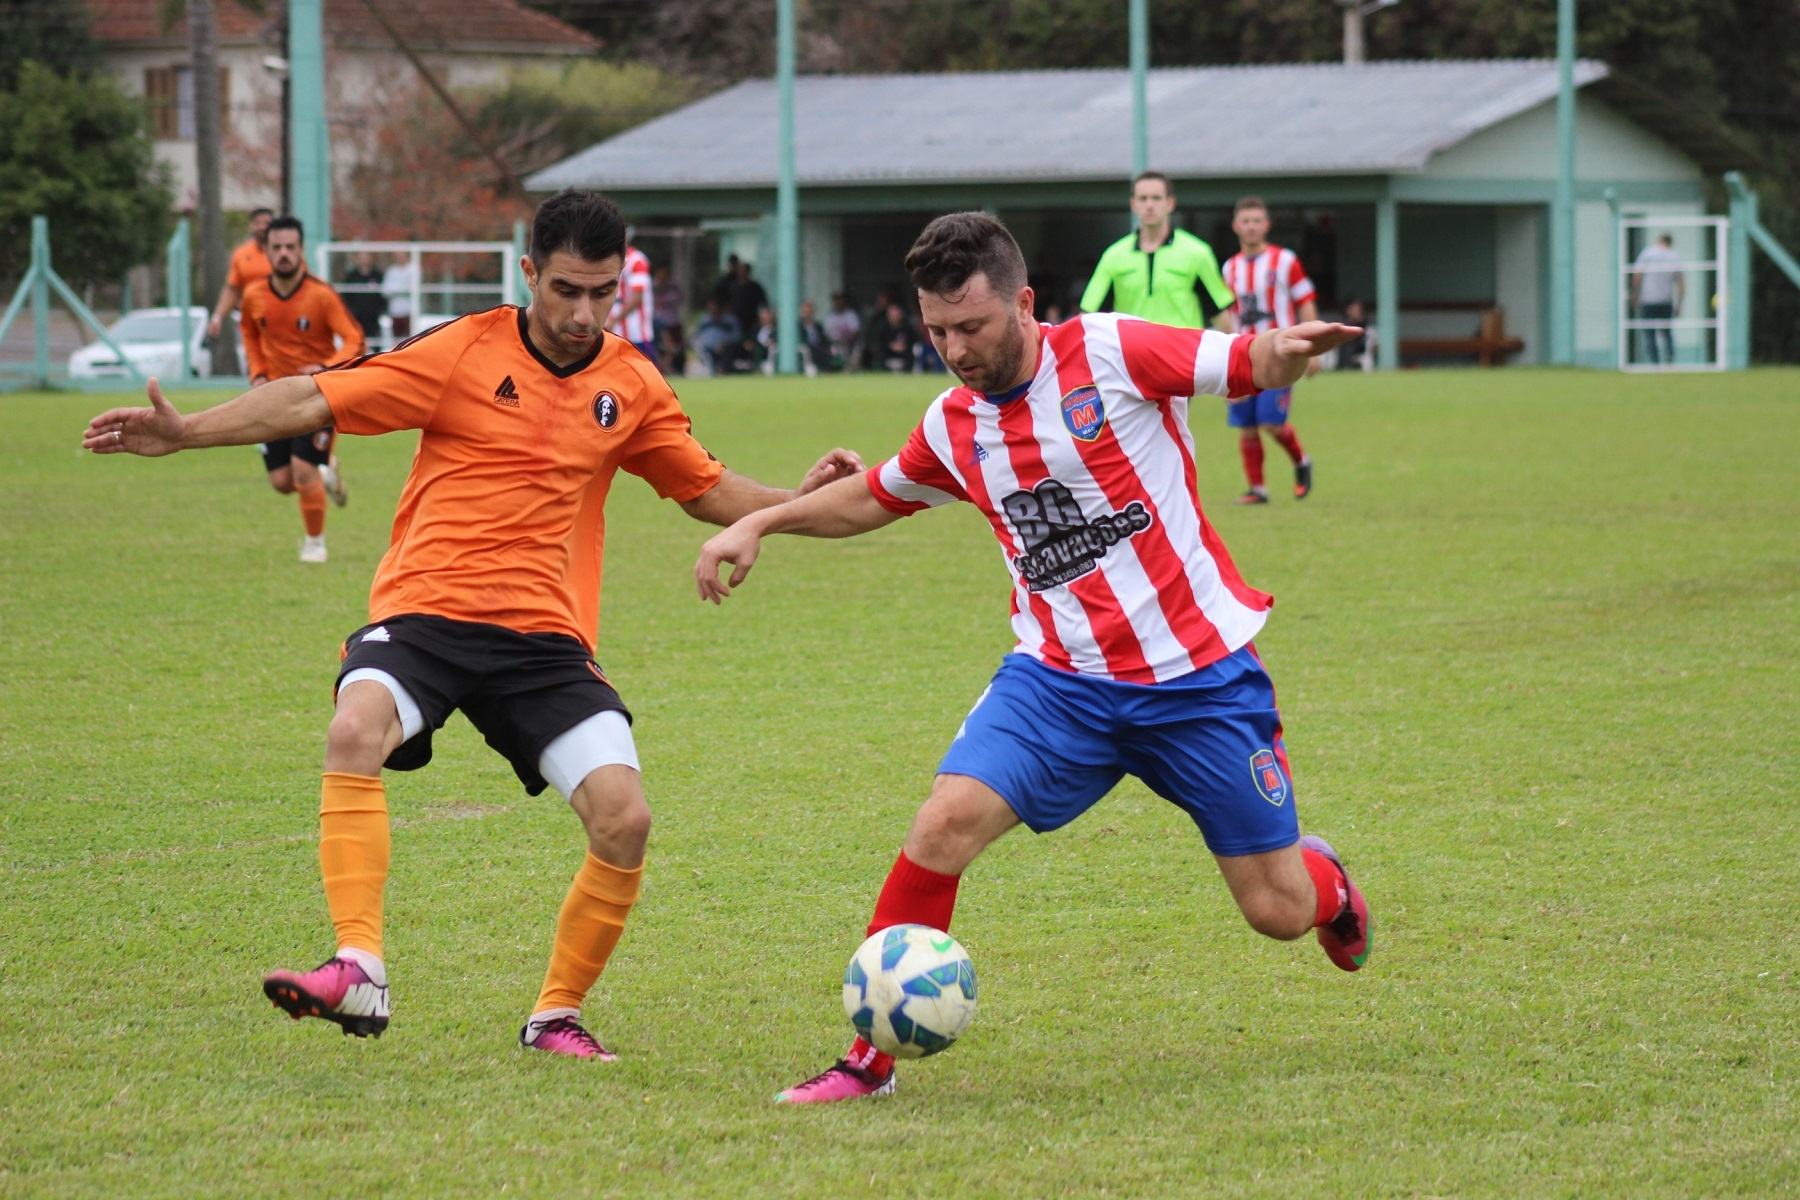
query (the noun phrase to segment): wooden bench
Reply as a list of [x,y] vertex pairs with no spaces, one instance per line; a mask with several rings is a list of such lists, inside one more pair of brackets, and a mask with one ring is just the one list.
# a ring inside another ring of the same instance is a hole
[[1441,338],[1405,338],[1400,341],[1402,358],[1475,356],[1481,367],[1505,365],[1506,357],[1524,350],[1522,339],[1506,335],[1503,310],[1488,307],[1480,312],[1480,331],[1476,336]]

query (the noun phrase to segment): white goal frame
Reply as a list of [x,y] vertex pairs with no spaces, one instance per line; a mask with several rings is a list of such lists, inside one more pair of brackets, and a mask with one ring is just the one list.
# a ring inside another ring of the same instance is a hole
[[[517,249],[511,242],[442,241],[362,241],[329,241],[313,249],[311,270],[341,293],[380,293],[379,284],[345,284],[333,282],[331,269],[336,259],[364,251],[391,259],[394,254],[408,254],[412,274],[410,334],[415,335],[462,314],[454,310],[453,296],[492,296],[490,307],[502,304],[523,304],[523,285],[515,260]],[[428,254],[492,255],[498,258],[499,282],[426,281],[422,272],[423,257]],[[426,300],[436,299],[437,307],[427,310]]]
[[[1729,218],[1697,215],[1631,215],[1619,217],[1615,263],[1619,267],[1615,287],[1618,366],[1621,371],[1639,373],[1722,371],[1727,369],[1727,321],[1733,318],[1725,301],[1729,294],[1728,263]],[[1695,310],[1707,315],[1652,319],[1633,316],[1629,300],[1634,267],[1631,252],[1634,232],[1642,232],[1645,246],[1656,233],[1695,230],[1704,243],[1710,230],[1711,245],[1702,257],[1682,260],[1685,300],[1690,312]],[[1640,336],[1648,339],[1665,332],[1672,342],[1677,331],[1700,330],[1702,348],[1710,344],[1711,356],[1698,361],[1643,362],[1634,352]]]

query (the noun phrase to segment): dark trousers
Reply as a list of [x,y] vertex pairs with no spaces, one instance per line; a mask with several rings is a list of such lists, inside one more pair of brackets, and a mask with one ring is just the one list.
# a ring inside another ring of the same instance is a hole
[[[1650,363],[1674,363],[1675,357],[1672,330],[1667,326],[1643,330],[1647,344],[1647,356]],[[1639,319],[1668,321],[1674,318],[1674,306],[1672,302],[1662,303],[1644,303],[1639,306]]]

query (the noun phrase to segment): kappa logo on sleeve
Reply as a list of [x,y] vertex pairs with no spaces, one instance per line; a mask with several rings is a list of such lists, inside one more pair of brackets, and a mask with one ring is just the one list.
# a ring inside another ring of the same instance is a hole
[[1250,758],[1251,773],[1256,787],[1265,800],[1278,807],[1284,804],[1288,794],[1288,785],[1279,760],[1272,750],[1264,748],[1256,751]]

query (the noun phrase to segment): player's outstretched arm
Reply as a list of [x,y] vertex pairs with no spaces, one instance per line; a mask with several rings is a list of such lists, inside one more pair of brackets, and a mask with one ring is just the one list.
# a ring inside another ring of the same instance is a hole
[[83,435],[83,447],[98,454],[130,453],[148,457],[164,456],[184,449],[253,444],[306,433],[333,422],[328,403],[311,377],[290,377],[261,385],[225,403],[185,417],[166,399],[156,379],[150,379],[147,390],[152,407],[112,409],[92,419]]
[[1279,389],[1293,384],[1306,373],[1309,361],[1352,340],[1363,332],[1361,328],[1337,323],[1310,321],[1266,332],[1257,336],[1250,346],[1253,381],[1258,389]]
[[726,470],[715,486],[700,496],[680,504],[684,511],[695,519],[727,527],[750,514],[813,492],[837,480],[858,474],[865,469],[862,459],[854,451],[838,448],[823,456],[808,472],[796,490],[769,487],[738,473]]
[[[841,479],[788,502],[752,513],[706,542],[694,569],[699,597],[717,604],[745,580],[760,552],[761,537],[776,532],[828,538],[845,538],[879,528],[900,519],[876,501],[866,481],[859,475]],[[718,569],[725,563],[734,567],[727,583],[720,582]]]

